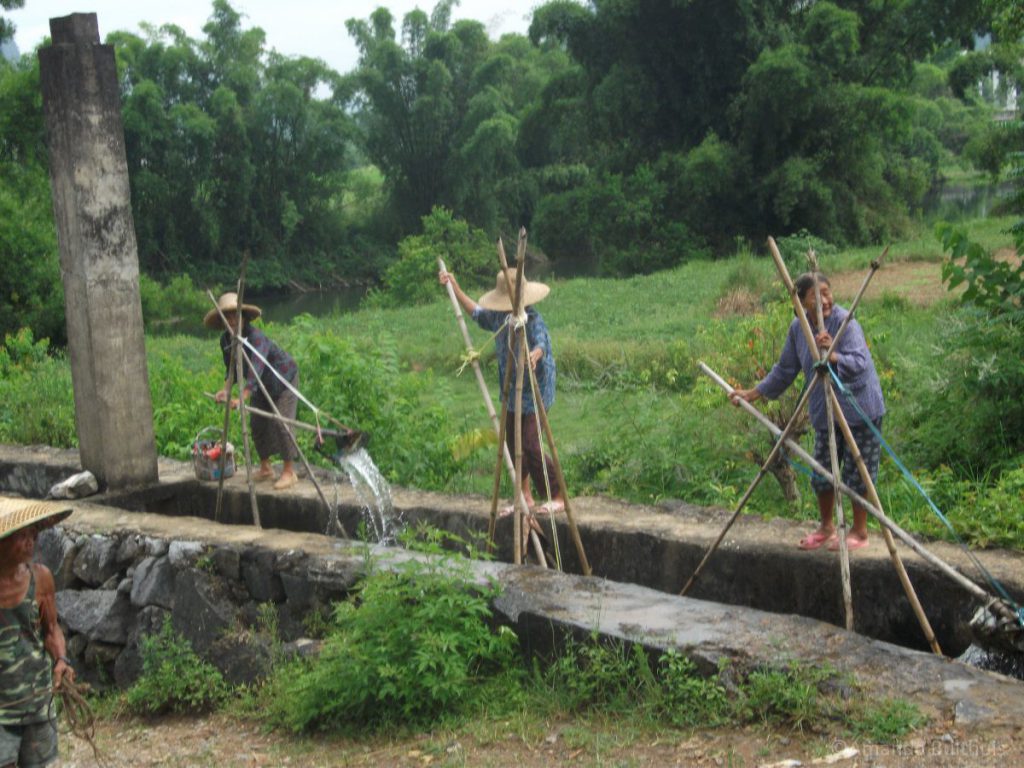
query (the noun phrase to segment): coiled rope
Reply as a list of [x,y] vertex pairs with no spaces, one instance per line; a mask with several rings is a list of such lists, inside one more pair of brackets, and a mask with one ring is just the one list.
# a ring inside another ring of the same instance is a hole
[[56,729],[57,717],[55,710],[55,702],[60,701],[60,709],[68,725],[69,733],[87,742],[91,748],[97,764],[103,766],[105,762],[95,742],[95,715],[84,695],[90,691],[90,686],[85,683],[79,684],[65,678],[58,688],[37,689],[29,692],[26,696],[15,700],[0,702],[0,710],[13,708],[46,697],[48,718],[49,723]]

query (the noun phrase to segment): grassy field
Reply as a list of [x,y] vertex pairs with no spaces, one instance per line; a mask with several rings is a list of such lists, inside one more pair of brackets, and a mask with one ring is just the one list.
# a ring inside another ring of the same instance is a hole
[[[695,261],[666,272],[624,279],[551,280],[552,294],[539,306],[551,330],[558,367],[558,396],[550,418],[572,495],[604,494],[647,504],[673,497],[708,505],[732,506],[756,472],[751,450],[767,451],[768,436],[697,372],[700,359],[738,385],[752,385],[774,361],[792,313],[766,250],[717,261]],[[369,309],[328,318],[300,318],[287,325],[267,325],[269,334],[295,353],[302,371],[303,392],[327,411],[374,434],[370,452],[392,482],[444,491],[490,494],[495,449],[477,383],[469,369],[458,375],[465,351],[448,300],[439,285],[435,303],[399,309]],[[933,235],[894,243],[875,283],[881,290],[867,296],[858,313],[882,379],[889,409],[885,427],[887,439],[974,543],[1023,546],[1024,535],[1008,510],[1005,519],[978,524],[975,511],[992,478],[965,478],[938,464],[922,465],[915,424],[922,400],[942,397],[931,389],[936,367],[942,365],[943,334],[956,315],[953,299],[940,286],[941,247]],[[210,338],[154,337],[147,339],[159,450],[184,458],[196,430],[218,421],[217,410],[201,396],[219,385],[222,373],[213,333]],[[0,422],[0,441],[72,444],[74,432],[66,363],[59,359],[36,365],[37,374],[6,375],[0,392],[13,407]],[[880,486],[891,515],[928,535],[945,535],[922,499],[907,489],[891,463],[883,463]],[[802,503],[787,505],[777,484],[768,479],[756,493],[749,508],[761,514],[815,518],[809,484],[802,480]],[[880,247],[821,254],[821,267],[837,281],[845,275],[857,286]],[[971,235],[991,250],[1012,246],[1008,218],[972,222]],[[486,333],[470,324],[492,395],[497,391],[493,345]],[[914,302],[911,280],[930,282],[927,301]],[[44,410],[33,393],[41,386],[53,391]],[[798,254],[784,252],[793,272],[800,270]],[[490,286],[465,286],[473,296]],[[924,272],[903,271],[924,261]]]

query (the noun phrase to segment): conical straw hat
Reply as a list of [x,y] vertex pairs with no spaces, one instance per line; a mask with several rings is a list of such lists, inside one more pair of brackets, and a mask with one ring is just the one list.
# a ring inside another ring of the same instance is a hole
[[65,503],[63,503],[4,497],[0,497],[0,540],[22,529],[35,525],[43,527],[49,527],[56,524],[71,514],[73,509]]
[[[218,300],[218,307],[221,313],[226,313],[230,311],[236,311],[238,307],[238,297],[236,292],[228,292],[221,295]],[[211,309],[204,317],[204,323],[205,327],[213,329],[223,329],[223,324],[221,320],[217,309]],[[249,320],[257,319],[261,314],[261,310],[258,306],[247,304],[242,304],[242,310],[243,316]]]
[[[482,295],[477,303],[485,309],[499,311],[513,311],[512,299],[507,288],[510,282],[514,292],[516,276],[515,270],[507,270],[508,279],[505,271],[498,271],[495,289]],[[547,296],[550,290],[549,286],[539,282],[532,282],[524,278],[522,289],[524,307],[536,304]]]

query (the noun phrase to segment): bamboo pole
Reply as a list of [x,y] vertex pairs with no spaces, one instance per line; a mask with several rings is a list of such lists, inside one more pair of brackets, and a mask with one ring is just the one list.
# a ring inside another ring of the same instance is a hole
[[[506,441],[506,431],[510,400],[511,375],[514,368],[514,354],[511,329],[506,328],[507,351],[505,375],[502,385],[501,396],[502,409],[498,432],[499,452],[496,458],[488,535],[488,546],[493,549],[496,530],[497,510],[500,491],[501,475],[501,465],[503,456],[511,456]],[[513,462],[510,469],[513,483],[513,513],[515,513],[517,503],[526,506],[521,484]],[[539,563],[547,568],[546,558],[543,552],[543,548],[536,534],[531,529],[530,539]],[[513,522],[515,541],[520,541],[521,529]],[[509,292],[511,297],[516,297],[514,290]],[[521,559],[516,564],[521,564]]]
[[[778,440],[761,469],[723,529],[681,591],[681,596],[686,594],[741,512],[753,491],[767,472],[767,468],[784,442]],[[768,244],[774,260],[793,302],[796,315],[801,319],[805,335],[809,342],[809,349],[815,349],[815,343],[794,286],[775,243],[769,236]],[[838,329],[828,350],[828,355],[838,343],[846,329],[855,309],[859,304],[873,275],[878,269],[888,250],[887,247],[881,257],[871,263],[871,269],[855,297],[850,309],[850,313]],[[777,431],[787,439],[798,415],[809,398],[812,389],[818,382],[818,376],[808,382],[788,424],[784,430]],[[741,401],[742,405],[753,408],[749,403]]]
[[[272,418],[286,424],[300,426],[313,431],[320,432],[318,428],[282,416],[270,396],[261,378],[257,377],[256,380],[262,394],[272,409],[272,413],[252,408],[248,409],[264,417]],[[288,436],[299,455],[310,479],[329,513],[331,508],[303,452],[296,439],[289,429],[285,429]],[[241,353],[238,362],[239,371],[242,371],[242,360],[252,368],[252,362],[241,344],[240,335],[236,336],[232,328],[233,342]],[[259,518],[254,487],[250,476],[249,480],[250,494],[253,505],[254,521],[258,528],[262,527]],[[346,530],[341,522],[337,519],[338,530],[344,538],[349,538]],[[240,394],[239,401],[240,415],[244,423],[244,400]],[[246,441],[246,456],[247,472],[249,472],[250,463],[248,445]],[[218,308],[218,312],[226,325],[226,320]],[[227,405],[230,409],[230,398]],[[238,306],[241,307],[241,299]]]
[[[511,330],[516,359],[516,381],[514,433],[515,457],[515,483],[517,488],[522,488],[522,463],[523,459],[522,432],[522,399],[526,345],[525,336],[525,324],[520,324],[519,319],[523,313],[522,298],[523,265],[521,261],[517,264],[515,300],[513,306],[515,322]],[[515,564],[522,564],[521,538],[525,515],[529,512],[516,496],[514,507]]]
[[243,368],[239,340],[244,320],[243,304],[246,270],[249,254],[246,250],[238,283],[236,297],[236,328],[231,328],[211,291],[207,292],[223,324],[231,334],[231,350],[229,360],[229,371],[227,396],[225,402],[225,424],[221,449],[218,489],[214,520],[220,523],[223,499],[224,470],[226,459],[226,441],[231,409],[231,390],[235,382],[239,387],[239,412],[246,470],[246,476],[253,522],[258,529],[262,528],[252,473],[250,448],[242,394]]
[[[574,542],[584,575],[590,575],[592,572],[576,522],[553,434],[544,404],[535,391],[533,399],[550,452],[558,484],[563,496],[566,514],[571,536]],[[508,274],[508,267],[503,245],[499,239],[498,246],[499,256],[506,279]],[[522,253],[517,252],[517,260],[521,263],[525,263],[525,228],[521,231]],[[550,519],[554,527],[554,514]],[[552,536],[557,540],[557,531]],[[531,382],[534,375],[531,370]]]
[[679,594],[685,596],[696,580],[738,517],[755,490],[766,475],[770,466],[788,438],[798,420],[798,416],[810,396],[812,390],[819,382],[816,376],[804,390],[794,410],[793,414],[773,446],[767,458],[761,465],[757,474],[738,503],[734,511],[716,539],[709,548],[693,573],[682,589]]
[[[325,496],[305,455],[290,429],[284,429],[297,452],[306,470],[307,474],[329,514],[331,507]],[[280,420],[285,421],[261,378],[257,376],[256,381],[264,398],[271,407],[274,417]],[[349,538],[348,534],[340,520],[336,520],[337,527],[344,538]],[[252,363],[243,347],[242,353],[251,369]]]
[[[840,489],[855,502],[861,505],[883,526],[889,530],[906,545],[926,561],[941,571],[970,593],[1009,620],[1017,621],[1016,613],[1009,608],[1000,600],[994,597],[966,577],[953,567],[928,550],[871,502],[840,480],[837,484]],[[818,462],[795,441],[787,438],[787,447],[807,464],[816,472],[832,482],[836,480],[827,469]],[[740,400],[738,405],[752,415],[775,435],[782,433],[780,429],[750,403]],[[705,364],[701,362],[698,367],[729,395],[734,391],[733,387]]]
[[[511,349],[506,352],[506,369],[501,391],[501,404],[502,408],[498,434],[499,452],[496,458],[491,504],[490,524],[488,536],[489,542],[493,544],[496,534],[497,508],[500,496],[501,472],[502,454],[509,454],[511,459],[506,442],[506,430],[511,378],[513,367],[513,361]],[[514,461],[511,470],[513,484],[515,484],[515,468]],[[516,486],[512,494],[521,493],[521,486]],[[505,446],[503,450],[500,446]]]
[[[883,535],[895,569],[924,634],[934,652],[941,655],[938,643],[909,578],[888,528],[882,525]],[[890,247],[886,246],[879,258],[871,262],[869,270],[826,354],[826,361],[837,346],[846,329],[853,318],[870,282],[881,266],[888,253]],[[794,286],[775,243],[769,236],[768,244],[777,268],[790,294],[797,316],[800,320],[805,337],[812,341],[813,337],[799,302]],[[840,406],[837,410],[837,421],[846,432],[850,429]],[[872,481],[866,487],[871,489],[877,502],[878,497]],[[862,459],[858,464],[859,471],[866,474]],[[852,442],[852,450],[860,457],[859,448]],[[879,501],[876,511],[881,512],[881,505]],[[855,500],[860,503],[859,497]]]
[[[221,455],[219,461],[219,477],[215,508],[214,520],[220,523],[223,501],[224,470],[226,465],[226,446],[231,414],[230,395],[235,383],[235,368],[236,346],[233,342],[230,350],[226,378],[227,396],[226,400],[221,443]],[[250,255],[250,251],[246,249],[243,254],[239,283],[244,280]],[[216,308],[223,324],[227,328],[229,327],[223,314],[220,310],[216,299],[208,288],[207,293]],[[240,333],[242,321],[241,313],[239,310],[238,327]]]
[[[243,396],[244,383],[244,363],[245,353],[240,344],[242,321],[242,302],[244,283],[240,281],[238,300],[238,331],[233,340],[233,344],[238,345],[240,354],[235,354],[236,372],[236,380],[238,384],[239,398],[238,396],[240,425],[246,466],[246,477],[254,525],[258,529],[262,529],[252,469],[251,450],[248,421],[246,417],[246,402]],[[251,361],[249,361],[250,370],[252,370]]]
[[[938,641],[907,573],[901,557],[896,548],[892,533],[884,524],[881,529],[891,559],[905,593],[928,643],[936,655],[943,655]],[[872,479],[833,388],[829,389],[833,406],[838,415],[837,421],[849,446],[868,496],[873,505],[882,512],[883,507]]]
[[[483,376],[481,368],[475,355],[467,324],[453,287],[449,282],[446,286],[449,297],[470,358],[471,365],[487,411],[493,427],[498,437],[507,471],[513,476],[515,471],[513,459],[504,440],[503,427],[499,422],[488,387]],[[493,508],[489,527],[488,544],[493,544],[494,527],[496,523],[496,502]],[[543,554],[543,550],[538,541],[535,549],[539,554],[542,564],[546,566],[546,559]],[[439,256],[438,261],[439,269],[443,272],[447,272],[446,266],[443,260]],[[521,485],[515,489],[514,493],[522,495]],[[525,497],[520,501],[525,508]]]
[[[277,415],[272,412],[257,408],[250,405],[246,407],[249,413],[272,419],[296,428],[311,432],[317,433],[321,432],[321,428],[317,425],[286,417],[282,415]],[[203,392],[204,396],[211,399],[215,398],[215,394],[208,392]]]
[[[853,631],[854,621],[849,555],[846,537],[847,529],[841,494],[833,482],[833,498],[834,514],[839,527],[838,544],[840,558],[840,569],[846,629]],[[817,375],[823,381],[829,442],[830,462],[834,479],[840,476],[840,468],[835,430],[832,390],[832,383],[824,367],[828,362],[827,351],[818,349],[817,345],[810,350],[819,352],[819,364],[817,368]],[[818,333],[826,332],[818,273],[818,264],[813,249],[809,249],[808,256],[814,280],[814,285]]]

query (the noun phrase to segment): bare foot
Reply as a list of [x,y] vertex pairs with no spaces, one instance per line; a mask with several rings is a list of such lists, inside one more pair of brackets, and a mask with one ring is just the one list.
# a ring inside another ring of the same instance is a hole
[[282,473],[281,477],[274,483],[273,488],[275,490],[284,490],[290,488],[298,483],[298,478],[294,472],[289,473]]

